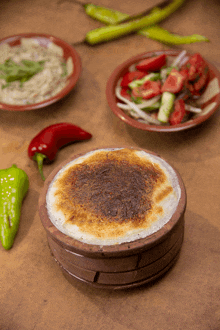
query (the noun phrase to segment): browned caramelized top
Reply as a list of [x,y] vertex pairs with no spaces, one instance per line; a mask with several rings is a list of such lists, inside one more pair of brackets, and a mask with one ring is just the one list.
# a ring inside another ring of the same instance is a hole
[[[154,191],[166,182],[166,176],[158,164],[156,165],[145,159],[138,157],[133,150],[125,149],[112,151],[101,151],[93,154],[80,164],[74,164],[59,177],[56,182],[56,188],[58,188],[55,194],[57,202],[55,206],[57,211],[61,210],[65,215],[67,222],[77,225],[81,230],[99,237],[110,237],[113,235],[120,235],[128,229],[143,227],[147,227],[153,219],[153,213],[160,213],[164,211],[155,205],[153,198]],[[157,202],[162,199],[173,190],[169,185],[165,190],[159,193]]]

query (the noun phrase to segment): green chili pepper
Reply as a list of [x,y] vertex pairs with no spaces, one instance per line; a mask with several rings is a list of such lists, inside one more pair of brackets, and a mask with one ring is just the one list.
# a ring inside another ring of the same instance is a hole
[[90,44],[96,44],[102,42],[107,41],[118,38],[127,34],[137,31],[146,27],[154,25],[165,19],[175,11],[183,4],[184,0],[175,0],[164,8],[160,10],[154,10],[148,15],[140,19],[135,20],[127,23],[124,23],[112,26],[108,26],[99,28],[89,31],[86,35],[86,41]]
[[[207,42],[210,40],[203,36],[196,34],[186,36],[182,36],[175,34],[171,33],[168,31],[156,25],[154,25],[139,30],[137,33],[141,35],[145,36],[151,39],[161,42],[165,44],[189,44],[197,42]],[[84,7],[87,15],[103,23],[108,25],[117,24],[122,20],[129,17],[129,15],[122,13],[118,11],[103,7],[92,4],[85,4]],[[157,13],[161,12],[162,9],[155,7],[151,12]]]
[[29,180],[27,174],[23,171],[14,164],[9,168],[0,170],[0,239],[3,247],[7,250],[11,248],[14,242],[15,237],[19,227],[22,202],[28,190],[29,186]]
[[158,26],[152,26],[147,28],[139,30],[138,33],[151,39],[167,44],[189,44],[197,42],[207,42],[210,40],[204,36],[203,36],[196,34],[186,36],[182,36],[175,34],[173,34],[166,30]]
[[129,17],[129,15],[128,14],[124,14],[116,10],[114,10],[96,5],[89,3],[84,5],[85,10],[86,14],[95,19],[105,24],[110,24],[110,25],[118,23],[122,20]]

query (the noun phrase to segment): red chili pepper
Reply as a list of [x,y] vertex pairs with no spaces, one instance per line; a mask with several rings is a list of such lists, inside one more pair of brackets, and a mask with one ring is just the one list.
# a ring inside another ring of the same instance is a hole
[[123,87],[128,87],[129,83],[130,83],[134,80],[140,79],[144,77],[146,74],[146,73],[138,71],[135,71],[131,72],[127,72],[123,77],[120,85]]
[[181,123],[186,113],[184,100],[182,99],[178,99],[180,100],[176,100],[174,104],[174,110],[171,114],[169,120],[170,125],[176,125]]
[[185,73],[183,74],[174,68],[173,68],[165,81],[162,87],[162,92],[178,93],[183,89],[184,83],[186,78]]
[[160,81],[153,81],[147,80],[144,84],[138,87],[133,88],[132,93],[133,96],[136,97],[140,97],[144,99],[149,99],[158,95],[161,94],[161,85]]
[[165,54],[161,54],[161,55],[156,56],[142,60],[136,65],[136,69],[140,71],[145,71],[143,72],[152,71],[156,71],[161,69],[166,63],[166,56]]
[[47,157],[51,162],[55,158],[57,151],[63,146],[71,142],[91,139],[92,135],[79,127],[70,123],[58,123],[45,128],[36,135],[31,141],[28,148],[28,155],[30,159],[37,161],[39,171],[43,180],[45,180],[42,169],[43,167],[43,162]]

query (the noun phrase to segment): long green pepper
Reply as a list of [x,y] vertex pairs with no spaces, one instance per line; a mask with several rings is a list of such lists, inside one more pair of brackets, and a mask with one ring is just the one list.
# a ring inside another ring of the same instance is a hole
[[23,171],[14,164],[9,168],[0,170],[0,239],[3,247],[7,250],[11,248],[14,242],[15,237],[19,227],[20,218],[21,212],[22,202],[28,190],[29,186],[29,180],[27,174]]
[[83,5],[85,9],[86,14],[95,19],[105,24],[110,25],[120,23],[120,21],[124,19],[129,17],[129,15],[128,14],[124,14],[116,10],[111,9],[97,5],[90,3]]
[[206,37],[198,34],[194,34],[185,36],[181,36],[170,32],[160,27],[161,26],[154,26],[148,27],[144,29],[139,30],[137,33],[141,35],[145,36],[153,40],[155,40],[165,44],[171,44],[175,45],[186,44],[190,44],[198,42],[209,42],[209,39]]
[[[189,44],[199,42],[207,42],[210,40],[204,36],[202,36],[197,34],[182,36],[175,34],[171,33],[157,25],[151,25],[153,26],[148,26],[141,29],[137,31],[137,33],[144,36],[157,41],[161,42],[165,44]],[[119,23],[130,16],[129,15],[115,10],[103,7],[89,3],[84,5],[85,10],[86,14],[95,19],[107,25],[121,24]],[[159,14],[163,9],[156,7],[151,11],[150,16],[153,12],[154,18],[156,13]]]
[[154,10],[148,15],[143,17],[143,18],[132,21],[131,22],[114,25],[99,28],[89,31],[86,35],[86,41],[90,44],[95,44],[106,41],[119,38],[127,34],[137,31],[146,27],[154,25],[160,22],[166,18],[178,9],[184,2],[184,0],[175,0],[164,8],[160,10]]

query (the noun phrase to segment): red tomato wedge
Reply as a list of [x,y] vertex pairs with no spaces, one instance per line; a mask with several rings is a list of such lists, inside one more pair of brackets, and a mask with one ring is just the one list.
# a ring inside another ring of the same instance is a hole
[[174,110],[171,114],[169,120],[170,125],[176,125],[181,123],[186,113],[185,107],[185,103],[184,103],[183,99],[178,99],[180,100],[176,100],[174,106]]
[[181,72],[180,72],[174,68],[173,68],[165,81],[162,87],[162,92],[178,93],[183,89],[184,84],[186,77],[185,75],[181,74]]
[[166,55],[164,54],[161,55],[149,58],[142,60],[136,65],[136,69],[140,71],[145,71],[143,72],[151,71],[155,71],[160,70],[165,64],[166,66]]
[[202,57],[199,53],[195,53],[197,54],[192,55],[186,64],[189,68],[188,75],[189,80],[194,80],[196,79],[198,74],[200,74],[201,75],[204,71],[207,65]]
[[195,82],[194,83],[194,88],[196,92],[198,92],[205,87],[209,79],[209,70],[205,68],[205,69],[198,77],[200,78]]
[[122,87],[121,90],[120,94],[124,97],[129,100],[131,100],[131,90],[127,87]]
[[198,52],[197,54],[192,55],[185,65],[183,70],[180,71],[186,70],[188,71],[187,76],[186,84],[185,84],[187,89],[189,90],[192,95],[196,95],[197,96],[201,95],[202,91],[205,87],[207,84],[209,80],[209,70],[207,65],[205,61]]
[[130,83],[135,80],[143,78],[146,74],[146,73],[138,71],[135,71],[131,72],[127,72],[123,77],[120,85],[122,86],[120,87],[128,87],[129,83]]
[[142,85],[138,87],[135,87],[132,91],[132,95],[135,97],[140,97],[144,99],[149,99],[158,95],[161,94],[161,85],[160,81],[152,81],[148,80]]

